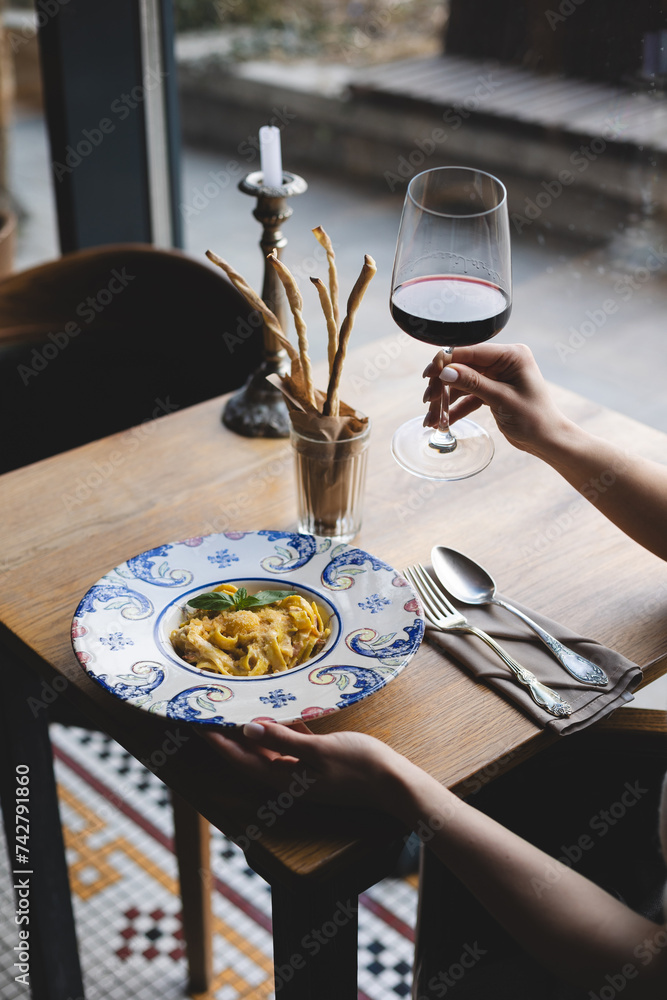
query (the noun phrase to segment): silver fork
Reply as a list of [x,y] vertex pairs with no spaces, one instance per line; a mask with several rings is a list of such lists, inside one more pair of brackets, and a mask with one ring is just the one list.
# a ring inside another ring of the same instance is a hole
[[520,684],[526,687],[534,701],[541,707],[553,715],[559,717],[566,717],[572,714],[572,707],[556,693],[537,679],[533,673],[523,667],[506,652],[491,636],[469,623],[465,617],[448,600],[443,593],[434,583],[429,575],[421,564],[405,569],[404,573],[419,595],[424,605],[426,616],[432,626],[441,631],[461,631],[476,635],[498,654]]

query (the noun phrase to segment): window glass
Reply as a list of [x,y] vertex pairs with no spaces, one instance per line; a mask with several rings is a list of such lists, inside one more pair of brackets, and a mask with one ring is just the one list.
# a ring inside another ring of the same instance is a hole
[[512,220],[515,309],[501,339],[529,343],[549,379],[667,430],[667,401],[663,392],[662,318],[667,307],[664,160],[667,147],[666,48],[667,18],[658,4],[568,0],[558,4],[528,0],[372,2],[278,4],[270,0],[242,3],[220,0],[214,4],[177,3],[185,162],[183,198],[187,247],[198,254],[210,244],[260,284],[262,267],[252,200],[236,190],[239,177],[259,168],[256,137],[259,125],[272,121],[282,129],[283,164],[308,179],[309,192],[293,200],[294,216],[285,226],[285,261],[301,273],[311,272],[313,252],[309,229],[321,223],[336,242],[348,288],[366,251],[376,257],[380,269],[370,296],[375,309],[360,312],[355,341],[393,332],[386,305],[396,231],[407,180],[423,168],[456,163],[486,168],[507,183]]

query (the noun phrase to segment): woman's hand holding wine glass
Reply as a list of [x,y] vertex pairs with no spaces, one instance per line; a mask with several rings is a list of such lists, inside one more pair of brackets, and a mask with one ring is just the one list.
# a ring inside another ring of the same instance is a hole
[[493,344],[489,343],[455,349],[451,357],[439,352],[422,373],[429,381],[423,400],[430,405],[423,423],[427,427],[436,427],[440,417],[440,401],[445,382],[451,391],[450,419],[453,424],[472,413],[482,405],[487,405],[500,431],[513,446],[549,462],[553,461],[553,454],[577,428],[556,405],[529,347],[523,344]]
[[[468,168],[442,167],[417,175],[408,186],[399,232],[392,279],[391,310],[395,322],[413,338],[442,347],[448,356],[455,347],[477,344],[489,339],[503,328],[511,313],[511,267],[508,212],[504,185],[490,174]],[[421,416],[399,427],[391,444],[395,459],[410,473],[433,480],[463,479],[475,474],[487,466],[493,454],[493,444],[485,430],[466,418],[459,421],[455,435],[449,430],[448,389],[444,388],[436,429],[424,428]]]

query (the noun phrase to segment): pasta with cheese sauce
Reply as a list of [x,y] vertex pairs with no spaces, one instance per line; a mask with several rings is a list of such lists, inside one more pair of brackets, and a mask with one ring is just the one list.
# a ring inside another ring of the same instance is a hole
[[[291,594],[281,600],[258,607],[239,610],[226,610],[216,614],[205,610],[199,611],[171,632],[171,643],[181,658],[198,668],[226,675],[241,676],[258,676],[286,671],[301,664],[321,650],[330,632],[324,623],[321,612],[315,602],[310,603],[300,594]],[[214,589],[234,593],[238,588],[226,583]]]

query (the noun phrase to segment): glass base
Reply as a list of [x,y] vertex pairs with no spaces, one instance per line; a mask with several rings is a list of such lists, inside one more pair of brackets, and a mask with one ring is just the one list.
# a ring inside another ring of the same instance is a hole
[[435,428],[423,427],[423,416],[409,420],[398,428],[392,440],[392,454],[399,465],[411,474],[434,481],[450,481],[468,478],[478,473],[488,466],[494,454],[494,442],[486,431],[473,421],[466,418],[457,421],[451,429],[457,441],[454,450],[442,451],[430,445]]
[[349,543],[358,535],[361,528],[361,524],[352,524],[349,519],[341,518],[333,528],[330,522],[320,522],[314,518],[300,517],[297,523],[297,529],[299,533],[331,538],[332,544]]

